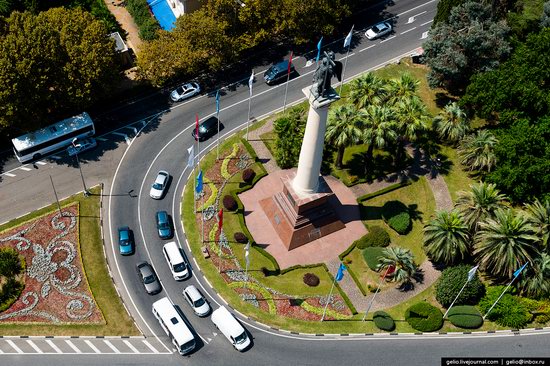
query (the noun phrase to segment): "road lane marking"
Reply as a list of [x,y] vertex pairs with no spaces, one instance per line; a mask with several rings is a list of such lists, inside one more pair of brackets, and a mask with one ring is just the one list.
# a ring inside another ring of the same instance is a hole
[[17,353],[21,354],[24,352],[11,340],[7,340],[7,342]]
[[27,343],[38,353],[42,354],[44,352],[31,340],[27,340]]
[[20,170],[29,171],[33,170],[32,169],[27,167],[28,166],[23,166],[19,167]]
[[116,353],[118,354],[121,352],[108,340],[104,340],[104,343]]
[[41,165],[47,165],[47,163],[43,161],[37,161],[36,164]]
[[433,20],[429,20],[431,21],[428,21],[424,23],[423,23],[419,26],[423,26],[433,22]]
[[389,38],[383,40],[379,43],[383,43],[392,39],[396,37],[396,35],[395,35],[393,36],[392,36]]
[[65,340],[66,343],[77,353],[82,353],[82,351],[75,346],[70,340]]
[[85,343],[96,353],[101,353],[101,351],[96,347],[95,347],[90,340],[85,340]]
[[3,175],[10,177],[14,177],[17,175],[10,173],[3,173]]
[[153,352],[157,354],[160,352],[152,346],[147,340],[142,340],[143,343]]
[[399,34],[402,35],[411,31],[417,28],[415,27],[412,28],[401,33]]
[[47,343],[55,350],[57,354],[63,353],[54,343],[52,340],[47,339],[46,342]]
[[376,46],[377,45],[372,45],[368,47],[361,50],[359,50],[359,53],[363,52],[371,48]]
[[422,39],[424,39],[428,38],[428,34],[429,32],[427,31],[425,32],[423,32],[421,38]]
[[123,340],[124,343],[135,353],[141,353],[127,340]]
[[96,137],[96,140],[104,141],[102,142],[108,141],[108,139],[101,137]]

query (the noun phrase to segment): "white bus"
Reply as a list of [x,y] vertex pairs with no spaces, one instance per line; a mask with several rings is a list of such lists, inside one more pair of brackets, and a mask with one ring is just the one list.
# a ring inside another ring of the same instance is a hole
[[13,139],[12,141],[14,152],[20,162],[26,162],[32,160],[36,160],[52,152],[71,145],[73,138],[81,139],[95,135],[95,130],[93,122],[87,112],[85,112],[81,114],[61,121],[46,127]]
[[189,353],[195,348],[196,344],[194,337],[192,333],[176,309],[173,303],[166,297],[165,297],[153,303],[152,307],[152,311],[163,329],[170,338],[179,353],[183,355]]

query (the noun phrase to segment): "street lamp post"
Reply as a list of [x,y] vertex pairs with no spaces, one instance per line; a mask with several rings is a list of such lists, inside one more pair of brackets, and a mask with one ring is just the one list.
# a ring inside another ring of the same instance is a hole
[[[77,163],[80,173],[84,190],[84,196],[87,197],[91,194],[89,192],[87,189],[83,175],[81,168],[80,162],[78,156],[78,151],[75,152],[75,158],[76,156]],[[76,143],[77,139],[78,138],[74,138],[72,141],[72,144],[75,149],[77,149]]]

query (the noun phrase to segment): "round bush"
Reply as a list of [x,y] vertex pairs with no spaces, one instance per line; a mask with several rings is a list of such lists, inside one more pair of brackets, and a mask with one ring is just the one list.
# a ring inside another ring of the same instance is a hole
[[236,200],[230,195],[226,195],[223,199],[223,204],[226,210],[231,211],[235,211],[238,207]]
[[250,184],[253,180],[255,178],[256,174],[254,170],[250,168],[248,168],[244,170],[242,174],[242,178],[245,183]]
[[[523,328],[531,321],[533,316],[529,311],[528,307],[521,301],[521,299],[506,292],[487,316],[489,320],[493,321],[502,326],[517,329]],[[487,288],[487,293],[484,298],[482,298],[479,305],[482,312],[486,314],[489,309],[500,295],[505,287],[501,286],[493,286]]]
[[387,201],[382,208],[382,217],[387,224],[393,229],[400,234],[405,234],[409,231],[411,226],[411,222],[410,215],[408,211],[408,207],[400,201]]
[[235,234],[234,232],[234,240],[239,243],[244,244],[245,244],[248,242],[248,238],[244,233],[240,232],[236,232]]
[[[443,307],[448,308],[466,282],[467,281],[468,273],[471,268],[469,265],[460,265],[458,266],[446,268],[442,273],[436,284],[436,299]],[[485,287],[476,274],[473,279],[468,283],[454,305],[476,305],[485,294]]]
[[379,262],[379,258],[382,257],[384,248],[380,247],[368,247],[363,250],[363,257],[371,270],[375,271],[377,270],[376,268]]
[[[379,226],[370,226],[368,229],[369,232],[363,237],[361,243],[358,243],[358,247],[361,249],[368,247],[386,247],[390,244],[391,240],[389,235],[385,229]],[[364,247],[359,246],[364,244]]]
[[20,296],[25,286],[23,282],[18,281],[13,277],[9,277],[3,285],[0,290],[0,313],[10,308],[13,304]]
[[303,282],[307,285],[311,287],[315,287],[319,285],[320,282],[319,277],[312,273],[305,273],[303,277]]
[[483,318],[479,312],[475,307],[466,305],[460,306],[454,306],[448,311],[447,317],[451,323],[457,327],[461,328],[470,329],[477,329],[483,325]]
[[2,247],[4,248],[0,248],[0,276],[12,277],[18,274],[23,270],[24,264],[24,260],[15,249],[6,247]]
[[373,316],[373,319],[376,326],[380,329],[386,331],[393,331],[395,328],[395,323],[393,319],[390,315],[383,311],[376,311]]
[[407,309],[405,314],[405,318],[410,325],[416,330],[423,332],[430,332],[439,330],[443,324],[443,314],[439,309],[432,305],[426,302],[422,302],[413,305]]

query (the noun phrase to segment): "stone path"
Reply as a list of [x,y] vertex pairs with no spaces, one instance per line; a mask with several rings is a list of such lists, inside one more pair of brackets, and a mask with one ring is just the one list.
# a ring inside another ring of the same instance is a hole
[[117,21],[121,26],[126,33],[126,42],[129,48],[132,48],[135,54],[137,55],[142,44],[142,41],[139,36],[139,30],[132,17],[126,9],[124,1],[116,0],[104,0],[105,3],[108,9],[115,17]]

